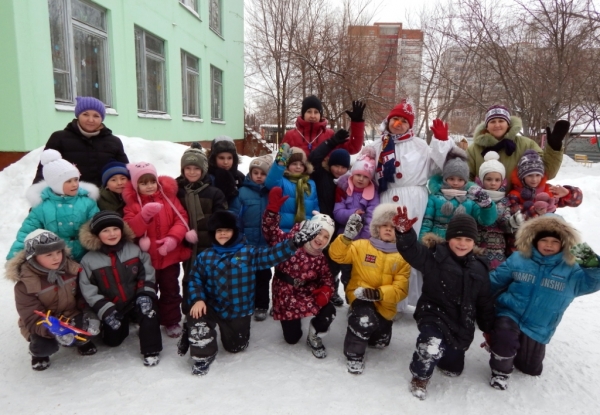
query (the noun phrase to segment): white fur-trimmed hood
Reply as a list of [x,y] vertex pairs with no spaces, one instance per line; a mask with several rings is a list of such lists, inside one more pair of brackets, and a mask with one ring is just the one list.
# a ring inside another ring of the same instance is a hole
[[[43,202],[42,194],[45,189],[49,187],[45,181],[41,181],[30,186],[27,190],[25,196],[27,200],[31,207],[37,206]],[[87,197],[95,201],[99,200],[100,192],[98,187],[91,183],[87,182],[80,182],[79,188],[85,190]]]

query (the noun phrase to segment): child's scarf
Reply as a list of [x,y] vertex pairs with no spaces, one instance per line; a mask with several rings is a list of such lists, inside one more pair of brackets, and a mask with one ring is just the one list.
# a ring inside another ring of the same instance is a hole
[[296,213],[294,221],[298,223],[306,219],[304,199],[304,195],[305,193],[310,196],[311,192],[311,188],[308,182],[309,180],[309,175],[304,173],[300,174],[293,174],[288,171],[284,171],[284,175],[288,180],[296,185]]
[[388,183],[393,183],[395,180],[396,163],[395,146],[397,142],[403,141],[413,137],[413,132],[411,128],[408,132],[402,135],[392,134],[386,131],[382,138],[382,150],[379,156],[378,162],[376,170],[379,184],[379,192],[380,194],[386,191],[388,187]]
[[35,259],[35,257],[33,257],[28,260],[27,261],[31,267],[40,272],[47,274],[47,279],[49,283],[58,285],[60,287],[64,287],[64,281],[62,277],[65,273],[65,270],[67,261],[66,254],[63,249],[63,258],[61,263],[56,270],[52,270],[42,266]]

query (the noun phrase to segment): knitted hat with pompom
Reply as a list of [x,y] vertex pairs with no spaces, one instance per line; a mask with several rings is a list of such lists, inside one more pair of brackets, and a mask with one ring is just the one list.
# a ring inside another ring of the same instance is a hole
[[42,171],[44,179],[53,192],[59,195],[64,195],[63,186],[65,182],[73,178],[80,178],[80,171],[75,166],[75,165],[62,158],[61,154],[57,150],[50,149],[43,151],[40,160],[43,167]]

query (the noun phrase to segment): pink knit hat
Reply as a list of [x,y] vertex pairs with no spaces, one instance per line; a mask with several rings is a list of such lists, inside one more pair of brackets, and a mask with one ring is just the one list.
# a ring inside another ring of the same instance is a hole
[[348,181],[348,185],[347,194],[350,195],[354,192],[354,185],[352,180],[352,176],[359,174],[366,176],[370,179],[370,183],[363,191],[363,198],[367,200],[373,200],[375,190],[373,182],[376,164],[375,161],[375,151],[373,147],[368,146],[363,148],[357,160],[352,167],[350,177]]
[[129,170],[131,178],[131,183],[137,193],[137,187],[139,178],[145,174],[151,174],[158,179],[158,175],[156,169],[151,163],[142,161],[140,162],[127,164],[127,169]]

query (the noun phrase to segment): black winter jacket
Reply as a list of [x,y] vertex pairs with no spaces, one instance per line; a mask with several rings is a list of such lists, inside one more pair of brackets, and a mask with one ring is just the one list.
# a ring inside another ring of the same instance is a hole
[[334,209],[337,186],[327,164],[327,157],[336,147],[332,140],[326,140],[319,145],[316,149],[309,154],[308,159],[314,168],[311,178],[315,183],[319,205],[320,213],[326,214],[332,218]]
[[[45,149],[54,149],[61,153],[62,157],[66,160],[76,165],[81,174],[80,180],[92,183],[99,187],[102,185],[101,180],[102,167],[110,161],[115,160],[124,163],[129,163],[128,158],[124,151],[123,145],[120,139],[112,134],[111,130],[104,126],[100,131],[98,135],[90,138],[85,137],[81,132],[77,124],[77,119],[75,119],[63,130],[57,131],[52,134],[46,144]],[[34,182],[35,184],[43,179],[41,162],[38,167]]]
[[423,237],[424,245],[418,242],[416,232],[412,229],[408,232],[403,234],[396,232],[396,245],[399,252],[408,263],[423,274],[423,289],[415,310],[414,317],[418,324],[436,324],[444,334],[445,340],[457,349],[467,350],[474,338],[475,320],[482,332],[489,332],[492,328],[494,316],[494,303],[491,295],[489,273],[489,264],[486,258],[472,252],[467,255],[463,264],[453,255],[446,241],[430,232]]

